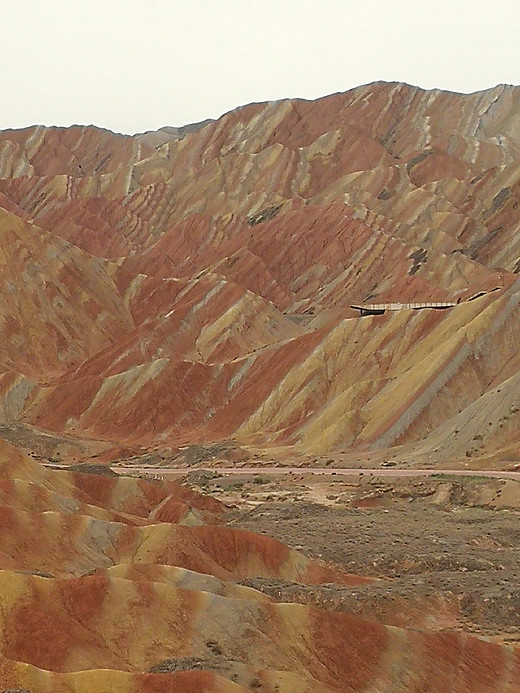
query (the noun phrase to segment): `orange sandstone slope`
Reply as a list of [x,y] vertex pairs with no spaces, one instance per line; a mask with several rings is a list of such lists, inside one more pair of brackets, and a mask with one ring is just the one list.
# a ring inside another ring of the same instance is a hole
[[[312,560],[267,537],[225,526],[225,509],[218,501],[202,497],[176,483],[107,477],[46,469],[4,442],[0,446],[0,689],[52,693],[107,691],[118,693],[147,693],[151,691],[184,691],[196,693],[235,693],[260,690],[266,693],[340,693],[446,691],[453,693],[518,693],[520,689],[520,652],[511,647],[494,644],[455,632],[422,632],[387,626],[351,615],[290,603],[278,603],[263,593],[236,583],[242,579],[260,577],[310,584],[331,583],[354,586],[369,581]],[[176,506],[173,516],[164,510]]]
[[[0,424],[28,424],[71,436],[156,447],[230,439],[256,447],[289,446],[297,453],[320,455],[348,450],[369,451],[400,445],[403,456],[422,454],[441,462],[466,455],[512,461],[518,441],[516,379],[520,376],[517,352],[520,244],[517,231],[520,200],[520,88],[504,86],[469,95],[423,90],[403,84],[376,83],[315,101],[288,100],[247,106],[196,126],[127,137],[91,127],[35,128],[0,133],[0,265]],[[461,301],[449,311],[405,310],[360,319],[352,302]]]

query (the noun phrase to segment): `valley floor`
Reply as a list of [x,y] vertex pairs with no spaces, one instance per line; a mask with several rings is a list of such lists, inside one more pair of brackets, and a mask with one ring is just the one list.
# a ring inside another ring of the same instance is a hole
[[255,580],[247,583],[280,599],[313,604],[346,611],[394,625],[436,630],[463,630],[503,642],[518,643],[520,639],[520,482],[479,477],[387,478],[368,476],[356,479],[336,476],[316,477],[310,474],[272,476],[259,472],[254,476],[206,476],[193,472],[191,476],[201,490],[235,506],[233,525],[273,536],[308,555],[331,562],[346,571],[381,578],[379,583],[346,588],[332,585],[304,587],[263,580]]

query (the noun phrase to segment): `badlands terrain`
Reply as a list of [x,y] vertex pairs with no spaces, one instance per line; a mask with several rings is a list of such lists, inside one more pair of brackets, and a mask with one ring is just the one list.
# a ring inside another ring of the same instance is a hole
[[[518,479],[477,476],[485,470],[520,472],[520,88],[504,85],[469,95],[423,90],[403,84],[376,83],[314,101],[290,100],[248,105],[213,121],[127,136],[88,126],[0,131],[0,691],[57,693],[177,691],[288,693],[520,693],[520,495]],[[363,316],[355,306],[410,303],[450,303],[448,308],[401,309]],[[381,476],[391,470],[439,470],[430,478]],[[358,473],[340,476],[339,468],[356,468]],[[308,474],[309,467],[327,470],[322,476]]]

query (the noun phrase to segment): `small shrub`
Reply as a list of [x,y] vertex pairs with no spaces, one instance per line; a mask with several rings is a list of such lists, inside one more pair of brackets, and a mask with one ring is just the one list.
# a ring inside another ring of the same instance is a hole
[[208,640],[205,644],[208,649],[214,654],[218,656],[222,656],[223,655],[223,651],[219,643],[213,640]]

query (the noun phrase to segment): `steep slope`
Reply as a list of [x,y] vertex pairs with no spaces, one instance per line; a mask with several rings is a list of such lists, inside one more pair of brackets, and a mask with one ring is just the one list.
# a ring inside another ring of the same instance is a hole
[[1,285],[2,301],[0,317],[2,324],[0,347],[2,370],[19,370],[29,376],[48,379],[73,365],[77,365],[106,345],[120,338],[132,325],[132,318],[122,302],[106,263],[87,255],[76,247],[39,229],[4,210],[0,210],[1,269]]
[[[35,128],[0,133],[0,229],[3,239],[1,296],[4,314],[0,337],[0,392],[4,422],[26,423],[72,436],[97,438],[116,444],[172,447],[233,437],[240,445],[287,446],[300,454],[328,454],[354,448],[367,451],[430,440],[422,450],[440,460],[474,454],[466,436],[452,437],[448,423],[482,398],[491,403],[495,389],[518,373],[514,336],[517,325],[518,216],[520,171],[519,88],[504,86],[469,95],[423,90],[403,84],[376,83],[312,102],[297,100],[252,104],[196,126],[128,137],[93,128]],[[349,306],[361,303],[410,302],[457,302],[449,311],[408,311],[363,318]],[[485,444],[476,450],[486,456],[495,444],[509,450],[518,438],[510,426],[508,436],[486,421]]]

